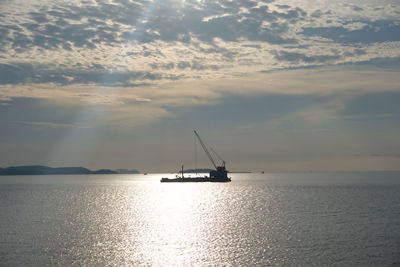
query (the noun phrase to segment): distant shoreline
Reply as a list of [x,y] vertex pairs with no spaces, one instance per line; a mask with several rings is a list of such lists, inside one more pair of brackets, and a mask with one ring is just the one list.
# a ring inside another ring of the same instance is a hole
[[0,168],[0,175],[74,175],[97,174],[139,174],[139,171],[134,169],[133,170],[117,169],[119,170],[102,169],[93,171],[86,168],[80,167],[51,167],[39,165],[33,165],[31,166],[13,166],[5,168]]
[[[106,169],[92,170],[82,167],[51,167],[39,165],[31,165],[27,166],[12,166],[4,168],[0,168],[0,176],[37,175],[85,175],[108,174],[141,174],[141,172],[135,169],[127,170],[129,169],[114,169],[116,170]],[[356,172],[360,173],[377,172],[400,172],[400,170],[338,170],[334,171],[268,171],[264,174],[283,173],[339,173]],[[188,174],[195,173],[209,173],[212,169],[205,168],[203,169],[189,169],[183,171]],[[229,173],[234,174],[250,174],[265,173],[258,171],[229,171]],[[163,171],[165,172],[146,172],[142,174],[157,174],[166,173],[175,174],[180,172]]]

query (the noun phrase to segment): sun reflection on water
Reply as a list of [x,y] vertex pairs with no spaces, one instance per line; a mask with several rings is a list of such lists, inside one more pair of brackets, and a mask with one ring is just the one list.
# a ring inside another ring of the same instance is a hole
[[[143,215],[144,228],[140,232],[140,242],[143,246],[139,248],[140,252],[147,263],[154,266],[184,264],[190,264],[192,259],[191,255],[196,255],[196,259],[208,250],[205,246],[209,233],[208,228],[212,226],[213,215],[212,211],[215,200],[212,194],[209,193],[209,185],[203,184],[161,184],[156,186],[156,192],[149,194]],[[208,210],[207,216],[204,216],[204,210]]]

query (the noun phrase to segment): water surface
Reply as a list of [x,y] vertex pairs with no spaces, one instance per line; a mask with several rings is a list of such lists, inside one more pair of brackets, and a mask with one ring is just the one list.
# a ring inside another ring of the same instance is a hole
[[0,176],[0,265],[10,266],[83,265],[96,266],[100,265],[195,266],[224,265],[228,266],[303,265],[359,265],[400,265],[400,172],[384,172],[344,173],[265,174],[232,174],[232,183],[159,183],[161,175],[85,175],[63,176]]

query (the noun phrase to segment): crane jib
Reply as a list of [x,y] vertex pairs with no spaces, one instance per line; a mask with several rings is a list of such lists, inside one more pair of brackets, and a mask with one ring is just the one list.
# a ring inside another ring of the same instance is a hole
[[217,168],[217,166],[214,160],[204,143],[196,131],[195,129],[194,132],[200,143],[203,149],[212,163],[215,168],[216,170]]

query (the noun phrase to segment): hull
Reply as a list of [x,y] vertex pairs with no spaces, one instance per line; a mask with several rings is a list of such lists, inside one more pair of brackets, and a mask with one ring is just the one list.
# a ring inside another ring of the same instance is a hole
[[163,178],[159,181],[162,182],[202,182],[229,182],[232,180],[229,178],[219,178],[201,177],[185,177],[181,178]]

